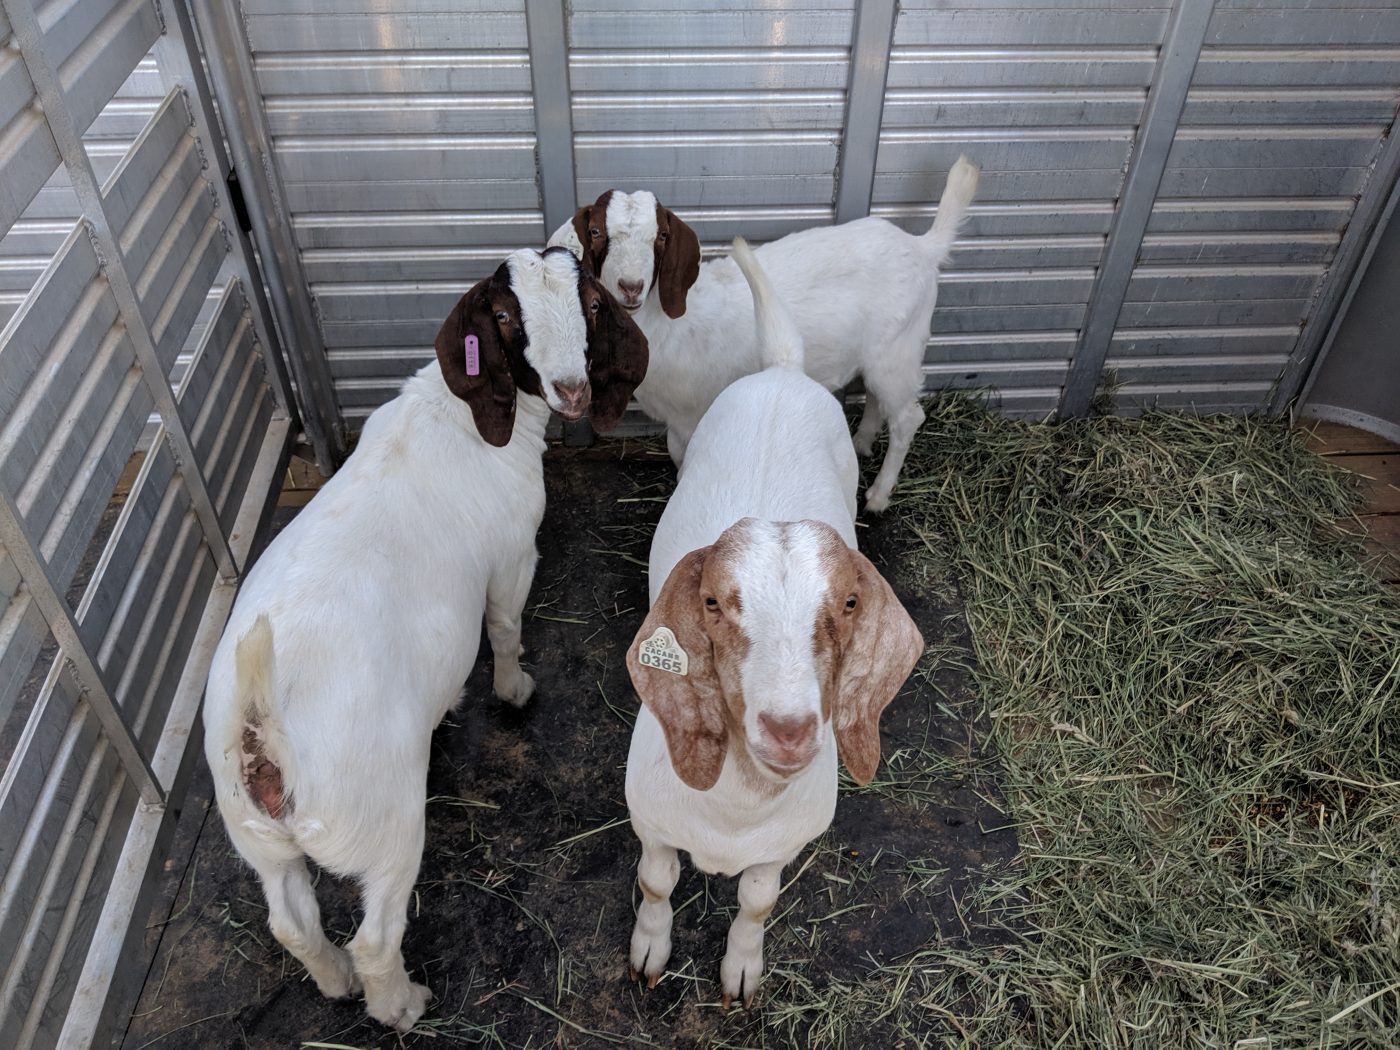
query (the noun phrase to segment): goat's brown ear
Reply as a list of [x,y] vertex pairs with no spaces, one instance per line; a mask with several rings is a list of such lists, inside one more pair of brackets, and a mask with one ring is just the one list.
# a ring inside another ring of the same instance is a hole
[[592,273],[592,267],[590,246],[591,238],[589,233],[591,205],[586,205],[579,208],[574,214],[572,220],[572,226],[580,247],[581,253],[580,261],[585,272]]
[[[573,228],[581,248],[581,267],[585,273],[596,277],[601,275],[602,264],[606,253],[606,213],[614,191],[608,189],[591,205],[585,205],[576,211],[572,220]],[[590,232],[593,227],[599,228],[605,235],[602,246],[595,244]]]
[[686,554],[673,568],[643,624],[627,651],[627,667],[638,696],[663,727],[672,765],[679,777],[690,787],[703,791],[713,787],[721,773],[728,745],[723,692],[715,665],[711,642],[704,627],[700,586],[704,563],[712,548],[707,547]]
[[698,278],[700,262],[700,241],[695,231],[670,211],[658,205],[660,227],[669,229],[668,238],[661,251],[658,267],[657,281],[662,308],[668,317],[674,319],[684,316],[688,291]]
[[[505,446],[510,440],[516,408],[516,386],[499,335],[491,300],[492,285],[499,274],[479,282],[462,297],[442,325],[435,341],[435,351],[444,380],[451,391],[469,405],[479,433],[488,444],[498,447]],[[469,337],[474,337],[474,347],[469,345]]]
[[623,416],[634,390],[645,379],[649,357],[647,340],[632,318],[599,283],[593,282],[601,300],[599,311],[589,314],[588,353],[588,376],[592,392],[591,418],[595,430],[604,434],[613,429]]
[[886,581],[867,558],[852,549],[858,576],[856,623],[850,640],[845,647],[832,717],[839,757],[857,784],[865,785],[872,779],[881,758],[879,718],[912,671],[925,649],[919,630]]

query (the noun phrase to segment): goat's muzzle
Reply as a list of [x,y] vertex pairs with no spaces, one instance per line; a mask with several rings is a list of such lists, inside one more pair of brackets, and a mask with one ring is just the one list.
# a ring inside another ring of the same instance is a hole
[[586,381],[580,384],[568,385],[561,383],[553,383],[554,390],[561,402],[556,411],[567,421],[576,421],[584,415],[591,403],[591,384]]

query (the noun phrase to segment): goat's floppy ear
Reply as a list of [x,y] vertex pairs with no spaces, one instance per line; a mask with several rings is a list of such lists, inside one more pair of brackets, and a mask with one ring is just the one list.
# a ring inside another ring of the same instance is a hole
[[668,238],[661,250],[658,266],[657,282],[662,307],[667,316],[673,319],[683,316],[686,310],[687,293],[698,278],[700,262],[700,241],[694,230],[668,210],[658,205],[659,227],[669,229]]
[[857,784],[868,784],[881,761],[879,718],[912,671],[925,649],[919,630],[890,587],[868,559],[854,550],[850,551],[859,575],[856,623],[851,638],[845,647],[832,719],[840,758]]
[[673,568],[643,624],[627,651],[627,667],[638,696],[663,727],[672,765],[679,777],[690,787],[704,791],[714,786],[721,772],[727,748],[723,692],[715,666],[712,646],[702,621],[701,576],[705,560],[713,548],[706,547],[687,554]]
[[634,390],[645,378],[649,357],[647,340],[631,317],[601,285],[594,283],[601,300],[598,312],[589,314],[588,351],[588,376],[592,392],[591,418],[595,431],[606,433],[615,427],[624,413]]
[[[459,301],[442,325],[435,341],[436,356],[444,379],[451,392],[468,404],[479,432],[488,445],[504,447],[510,440],[516,408],[516,387],[499,335],[491,300],[492,276],[472,287]],[[475,355],[468,345],[469,337],[475,337]]]

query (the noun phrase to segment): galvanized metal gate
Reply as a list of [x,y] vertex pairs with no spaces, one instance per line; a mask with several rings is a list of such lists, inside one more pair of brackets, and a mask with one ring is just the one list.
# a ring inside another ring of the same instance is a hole
[[226,166],[190,30],[179,4],[160,10],[149,0],[3,0],[0,4],[0,450],[0,984],[0,1046],[87,1046],[101,1021],[118,957],[144,916],[143,894],[168,834],[192,753],[204,677],[268,493],[275,489],[292,433],[291,402],[260,283],[250,280],[250,255],[223,188]]
[[541,0],[242,0],[253,75],[246,108],[260,111],[322,328],[338,400],[352,425],[393,394],[402,376],[428,359],[433,332],[463,285],[484,276],[506,250],[540,242],[577,204],[609,188],[649,188],[697,228],[709,251],[723,250],[736,232],[758,241],[872,211],[916,230],[928,224],[947,169],[962,150],[983,164],[981,193],[941,293],[926,360],[927,387],[994,387],[1008,413],[1081,413],[1106,379],[1119,412],[1150,405],[1223,411],[1282,410],[1297,391],[1400,166],[1393,130],[1400,90],[1400,11],[1392,0],[1105,0],[660,0]]

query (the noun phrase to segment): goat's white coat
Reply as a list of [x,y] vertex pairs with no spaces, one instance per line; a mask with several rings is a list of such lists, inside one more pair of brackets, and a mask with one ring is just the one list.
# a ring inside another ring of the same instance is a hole
[[[933,226],[922,236],[909,235],[884,219],[871,217],[791,234],[754,250],[778,295],[796,320],[805,348],[805,372],[830,391],[862,376],[868,403],[856,440],[857,450],[868,456],[883,422],[889,422],[890,442],[881,470],[867,492],[867,507],[873,511],[885,510],[910,443],[924,417],[918,402],[923,386],[922,364],[937,294],[938,275],[976,190],[979,169],[962,157],[950,172]],[[763,368],[747,282],[729,257],[703,263],[681,318],[667,318],[652,287],[652,255],[617,250],[616,244],[634,245],[645,231],[634,228],[647,209],[627,207],[630,200],[642,194],[614,193],[608,205],[609,251],[598,279],[617,297],[619,281],[643,281],[643,305],[632,315],[648,339],[650,358],[647,377],[634,394],[645,414],[667,425],[670,453],[679,466],[700,420],[720,392],[737,379]],[[570,223],[564,224],[548,242],[580,251]],[[654,207],[649,226],[655,236]],[[623,225],[613,226],[615,211]]]
[[[402,394],[369,417],[354,455],[271,545],[247,577],[213,662],[205,701],[206,751],[230,839],[263,880],[274,935],[303,962],[327,996],[349,995],[362,979],[370,1014],[406,1031],[424,1011],[428,990],[408,982],[399,948],[423,846],[425,793],[431,731],[457,699],[476,658],[483,614],[496,658],[496,693],[523,705],[534,685],[518,665],[521,615],[536,561],[535,537],[545,506],[541,456],[549,410],[539,398],[521,395],[511,440],[502,449],[489,447],[478,435],[468,406],[450,393],[433,363],[406,382]],[[269,755],[280,766],[290,811],[275,821],[247,794],[241,778],[240,757],[252,675],[259,671],[272,679],[268,703],[285,750],[264,736]],[[302,853],[330,871],[362,880],[366,913],[347,954],[326,942]],[[261,616],[271,624],[271,652],[239,646]]]
[[[234,845],[261,877],[273,933],[306,967],[324,994],[335,998],[364,989],[369,1014],[404,1031],[412,1027],[425,1008],[430,992],[408,980],[399,949],[422,853],[430,733],[457,699],[476,659],[483,615],[494,657],[494,691],[519,706],[533,693],[533,680],[519,667],[521,619],[536,561],[535,539],[545,508],[542,456],[549,409],[541,398],[520,393],[509,443],[495,448],[482,440],[469,406],[449,390],[435,361],[405,381],[400,395],[369,416],[354,454],[274,541],[248,574],[212,662],[204,705],[205,747],[220,809]],[[530,340],[525,354],[545,389],[587,380],[587,339],[575,260],[523,250],[510,256],[511,281]],[[328,870],[361,881],[365,916],[347,951],[326,941],[303,853]],[[242,734],[250,728],[281,773],[286,810],[275,820],[246,792]]]
[[[744,672],[745,730],[751,742],[759,710],[780,710],[794,677],[801,682],[801,654],[772,652],[792,637],[810,651],[812,625],[826,579],[816,563],[802,564],[811,554],[798,535],[784,558],[775,549],[776,522],[821,521],[833,527],[850,548],[856,547],[855,517],[858,465],[841,406],[825,388],[800,372],[802,344],[780,306],[760,298],[759,327],[764,333],[768,370],[736,380],[719,394],[696,428],[674,492],[655,531],[649,559],[650,601],[654,603],[672,569],[687,553],[708,546],[739,519],[757,517],[755,541],[738,573],[744,598],[743,622],[752,646]],[[653,978],[661,973],[670,951],[670,906],[665,902],[679,872],[676,850],[686,850],[701,871],[741,875],[740,905],[721,972],[726,997],[751,996],[762,970],[762,922],[775,901],[782,867],[831,824],[837,796],[837,747],[830,721],[818,723],[818,754],[804,770],[779,783],[758,784],[742,770],[732,742],[717,783],[705,792],[686,785],[674,770],[660,722],[644,705],[637,714],[627,763],[626,792],[632,826],[644,846],[639,876],[645,895],[630,950],[633,968]],[[793,666],[766,690],[751,672],[784,660]],[[803,699],[820,707],[819,692]]]

